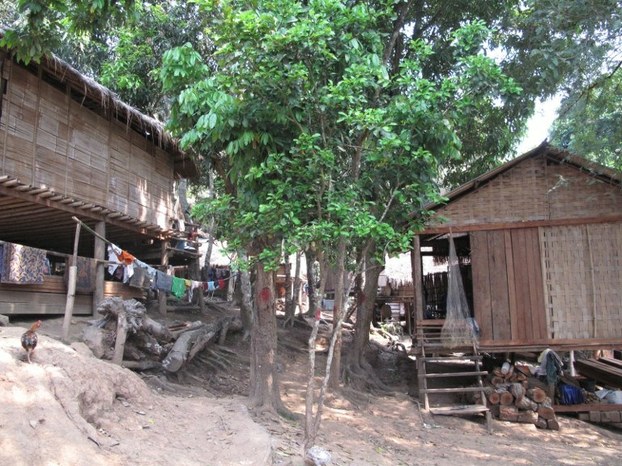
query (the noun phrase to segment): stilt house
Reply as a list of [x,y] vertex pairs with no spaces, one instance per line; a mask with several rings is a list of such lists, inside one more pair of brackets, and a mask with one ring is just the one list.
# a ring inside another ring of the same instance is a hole
[[[0,51],[0,241],[45,250],[49,263],[42,283],[0,283],[0,314],[64,313],[66,289],[62,274],[66,258],[73,253],[76,224],[72,217],[78,218],[101,236],[148,264],[162,267],[198,260],[198,254],[186,248],[175,249],[176,243],[187,235],[182,226],[183,215],[175,208],[174,185],[176,179],[191,178],[197,174],[196,166],[158,122],[120,101],[112,92],[81,74],[66,63],[54,57],[26,66],[16,63],[7,51]],[[105,274],[105,242],[82,227],[77,245],[79,256],[97,259],[94,290],[78,292],[73,313],[90,313],[103,296],[141,296],[142,291],[109,279]]]
[[453,237],[460,262],[461,274],[471,314],[480,328],[479,351],[496,352],[533,351],[549,348],[561,350],[622,347],[622,173],[596,164],[545,143],[533,150],[459,187],[446,195],[447,203],[430,206],[436,213],[434,219],[416,238],[412,254],[416,320],[419,331],[435,323],[442,325],[447,294],[447,280],[439,273],[432,274],[426,270],[426,264],[440,263],[447,258],[449,236]]

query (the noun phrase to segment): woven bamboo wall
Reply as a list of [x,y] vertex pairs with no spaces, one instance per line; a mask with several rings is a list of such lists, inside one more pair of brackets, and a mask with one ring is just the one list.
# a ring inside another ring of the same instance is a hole
[[106,119],[85,107],[61,90],[43,81],[25,69],[7,62],[5,72],[8,83],[7,93],[4,97],[0,130],[0,152],[2,159],[2,174],[14,176],[23,182],[36,186],[42,186],[83,201],[92,202],[168,229],[168,219],[174,216],[172,198],[174,177],[172,160],[167,153],[115,120]]
[[524,160],[467,195],[453,200],[447,205],[437,209],[438,214],[447,220],[443,222],[431,222],[431,226],[455,226],[532,221],[556,219],[570,219],[594,217],[602,215],[611,215],[622,212],[622,190],[618,187],[607,184],[573,167],[549,162],[544,156]]
[[618,338],[622,336],[622,260],[620,256],[622,248],[622,223],[617,223],[604,224],[540,228],[540,238],[545,284],[545,297],[548,323],[553,339],[571,338]]

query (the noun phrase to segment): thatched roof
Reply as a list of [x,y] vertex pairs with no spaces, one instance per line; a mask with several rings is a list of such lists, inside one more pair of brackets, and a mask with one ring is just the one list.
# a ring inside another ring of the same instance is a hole
[[619,185],[622,184],[622,172],[616,170],[588,160],[575,154],[569,152],[555,147],[544,141],[541,145],[511,160],[504,164],[469,181],[444,195],[447,200],[443,202],[429,204],[424,208],[427,210],[433,210],[466,194],[476,189],[512,168],[527,159],[537,157],[542,155],[561,164],[569,165],[587,173],[592,176],[606,182]]
[[[39,64],[31,62],[26,68],[36,72],[40,70],[42,79],[46,82],[56,87],[68,87],[72,97],[84,106],[106,118],[115,119],[165,151],[173,157],[175,172],[182,178],[192,178],[198,176],[198,169],[191,157],[179,148],[178,141],[167,132],[161,122],[142,113],[135,108],[121,101],[114,92],[81,73],[66,62],[53,55],[42,57]],[[0,37],[4,34],[0,28]]]

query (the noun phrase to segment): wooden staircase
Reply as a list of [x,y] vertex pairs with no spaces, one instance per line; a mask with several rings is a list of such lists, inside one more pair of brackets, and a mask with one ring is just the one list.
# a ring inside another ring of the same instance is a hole
[[[487,431],[492,433],[492,418],[490,410],[486,405],[486,399],[482,377],[489,374],[481,368],[482,355],[480,355],[476,344],[466,347],[448,349],[441,341],[442,320],[417,321],[416,342],[416,358],[418,375],[419,399],[423,402],[425,410],[437,415],[468,415],[485,414]],[[447,404],[443,406],[430,407],[429,394],[471,393],[479,392],[481,403],[473,404]],[[450,364],[464,364],[468,370],[460,371],[449,371],[445,368]],[[428,388],[429,379],[437,379],[436,388]],[[434,370],[441,367],[441,373]],[[470,385],[464,386],[466,380]],[[457,386],[457,381],[462,382]]]

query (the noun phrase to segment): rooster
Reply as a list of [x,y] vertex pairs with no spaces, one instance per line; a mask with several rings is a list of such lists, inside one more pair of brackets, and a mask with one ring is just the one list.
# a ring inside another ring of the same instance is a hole
[[21,337],[21,344],[23,348],[27,351],[27,358],[29,363],[31,363],[30,357],[32,353],[37,345],[38,341],[38,336],[36,332],[40,327],[42,323],[41,320],[37,320],[31,327],[30,330],[26,331]]

